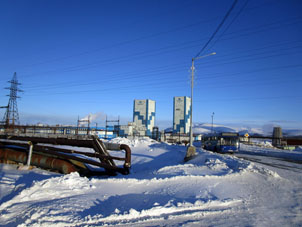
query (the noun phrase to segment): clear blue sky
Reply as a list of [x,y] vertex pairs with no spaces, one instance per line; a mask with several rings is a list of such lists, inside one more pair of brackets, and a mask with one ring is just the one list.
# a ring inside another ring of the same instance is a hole
[[[190,96],[190,74],[191,60],[201,49],[213,33],[232,4],[234,0],[182,0],[138,0],[74,1],[50,0],[46,1],[2,0],[0,4],[0,88],[0,103],[5,106],[8,101],[7,95],[9,91],[4,89],[15,71],[24,91],[18,101],[19,112],[21,123],[76,123],[78,116],[83,117],[90,113],[105,113],[113,120],[119,116],[125,122],[132,119],[133,99],[151,99],[156,101],[156,123],[163,127],[172,126],[173,96]],[[215,122],[225,124],[252,125],[275,124],[288,128],[302,128],[302,122],[302,80],[301,76],[302,68],[302,2],[298,0],[250,0],[240,13],[240,11],[247,1],[239,0],[231,14],[203,54],[214,51],[218,54],[196,61],[196,75],[194,93],[194,122],[211,122],[211,112],[215,112]],[[98,118],[98,124],[104,124],[104,119]],[[1,118],[5,111],[0,110]]]

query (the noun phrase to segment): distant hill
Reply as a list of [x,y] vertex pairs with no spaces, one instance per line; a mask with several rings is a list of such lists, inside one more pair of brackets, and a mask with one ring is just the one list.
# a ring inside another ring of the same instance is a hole
[[[231,127],[223,125],[213,124],[213,131],[216,132],[237,132],[241,135],[243,135],[247,133],[250,135],[256,135],[271,136],[273,131],[273,127],[269,128],[265,127],[261,128],[241,127]],[[196,134],[203,134],[201,135],[207,134],[212,132],[212,124],[204,123],[198,123],[200,124],[195,124],[193,127],[193,133]],[[282,131],[284,136],[302,136],[302,129],[283,129]],[[166,133],[171,132],[173,132],[173,128],[168,128],[164,130]]]
[[[211,133],[212,131],[212,125],[210,124],[206,124],[206,123],[204,124],[195,124],[193,127],[193,133],[198,134],[204,134]],[[233,128],[221,125],[213,124],[213,132],[237,132],[237,130]]]
[[294,136],[292,137],[298,136],[302,136],[302,129],[284,129],[283,132],[283,136],[287,136],[289,137]]

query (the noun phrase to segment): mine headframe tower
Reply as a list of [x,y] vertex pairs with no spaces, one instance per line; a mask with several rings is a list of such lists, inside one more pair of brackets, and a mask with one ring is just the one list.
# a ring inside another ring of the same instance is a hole
[[5,125],[6,128],[13,127],[19,124],[19,117],[17,105],[17,98],[21,98],[16,94],[19,92],[23,92],[22,90],[18,89],[18,85],[22,85],[19,83],[18,82],[16,72],[15,72],[12,79],[13,80],[7,81],[11,84],[10,87],[4,88],[10,90],[10,94],[6,96],[9,96],[8,106],[3,106],[0,108],[6,108],[6,111],[4,115],[3,120],[1,123]]

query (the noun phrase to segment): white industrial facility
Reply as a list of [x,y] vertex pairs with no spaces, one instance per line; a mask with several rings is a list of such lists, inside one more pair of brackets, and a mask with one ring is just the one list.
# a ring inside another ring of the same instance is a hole
[[174,101],[173,118],[173,133],[178,133],[185,134],[189,133],[190,128],[190,124],[191,104],[191,99],[190,97],[182,96],[180,97],[174,97]]
[[155,124],[155,109],[156,111],[155,105],[155,101],[148,99],[144,100],[134,100],[133,120],[134,124],[138,127],[141,128],[140,132],[144,131],[146,136],[150,136],[152,135],[152,131]]

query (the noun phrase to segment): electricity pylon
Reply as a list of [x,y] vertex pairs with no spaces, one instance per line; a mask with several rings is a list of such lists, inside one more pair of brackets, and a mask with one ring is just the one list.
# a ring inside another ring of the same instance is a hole
[[21,98],[18,96],[17,97],[17,92],[23,92],[22,90],[18,89],[18,85],[22,85],[17,81],[16,71],[13,76],[12,80],[8,81],[11,84],[10,87],[4,88],[10,90],[10,94],[6,96],[9,96],[9,101],[7,106],[6,107],[6,111],[3,118],[3,123],[8,127],[15,126],[13,125],[19,124],[19,117],[17,105],[17,98]]

